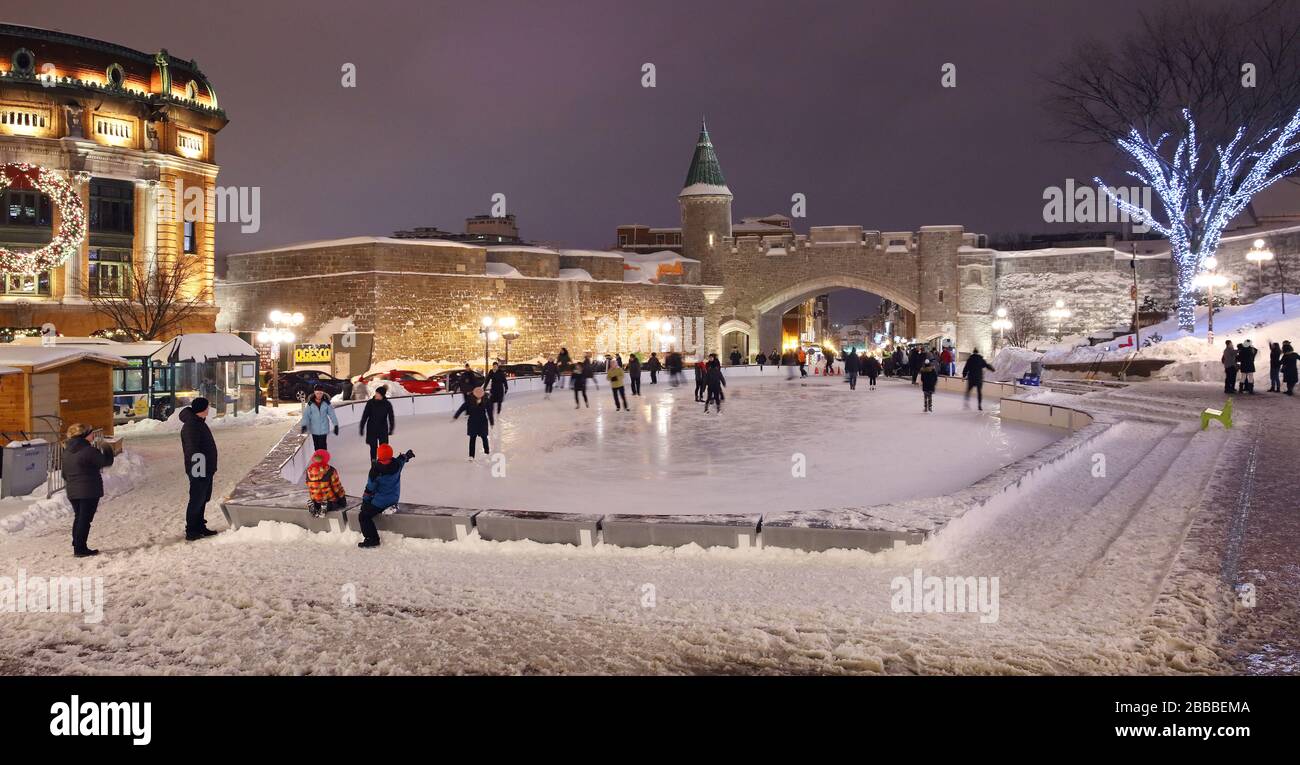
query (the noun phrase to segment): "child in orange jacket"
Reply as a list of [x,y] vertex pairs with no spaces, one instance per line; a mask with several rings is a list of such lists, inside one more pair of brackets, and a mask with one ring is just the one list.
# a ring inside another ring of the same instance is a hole
[[346,496],[337,470],[329,464],[330,455],[327,450],[322,449],[314,452],[306,471],[306,484],[310,494],[309,510],[314,517],[323,516],[326,511],[343,509],[346,505]]

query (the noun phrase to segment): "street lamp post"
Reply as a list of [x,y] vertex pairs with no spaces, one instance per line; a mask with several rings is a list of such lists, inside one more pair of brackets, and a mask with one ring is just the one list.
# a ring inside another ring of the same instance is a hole
[[1005,331],[1013,327],[1012,321],[1007,318],[1007,310],[1003,307],[999,307],[996,312],[996,317],[992,323],[992,328],[999,331],[999,348],[1004,344],[1004,335]]
[[501,337],[504,341],[505,345],[505,363],[509,362],[510,343],[519,338],[520,334],[517,328],[517,320],[513,317],[505,317],[497,321],[497,326]]
[[1208,291],[1207,342],[1212,345],[1214,341],[1213,321],[1214,309],[1214,290],[1215,286],[1222,287],[1228,283],[1228,279],[1224,276],[1213,272],[1217,267],[1217,258],[1209,257],[1203,261],[1203,271],[1194,278],[1193,287],[1205,287]]
[[1057,299],[1053,308],[1049,310],[1049,315],[1056,320],[1056,331],[1057,339],[1060,340],[1061,336],[1061,325],[1064,319],[1069,318],[1073,313],[1066,307],[1063,299]]
[[269,325],[265,326],[257,335],[257,340],[261,343],[269,343],[271,347],[271,372],[269,388],[270,406],[278,406],[279,396],[279,384],[278,379],[280,348],[281,344],[292,344],[296,338],[291,328],[300,326],[304,320],[303,314],[273,310],[268,315]]
[[1265,247],[1265,241],[1262,239],[1256,239],[1246,256],[1248,260],[1257,263],[1257,269],[1259,292],[1259,296],[1262,297],[1264,292],[1262,280],[1262,272],[1263,262],[1274,260],[1274,254]]

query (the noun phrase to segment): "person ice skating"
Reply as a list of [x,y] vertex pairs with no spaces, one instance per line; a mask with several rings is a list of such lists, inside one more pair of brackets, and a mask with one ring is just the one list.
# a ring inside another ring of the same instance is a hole
[[553,358],[548,358],[542,369],[542,376],[545,389],[544,398],[549,399],[553,390],[559,372],[558,366]]
[[824,356],[824,375],[829,376],[834,374],[834,363],[836,359],[836,355],[834,351],[828,348],[823,350]]
[[490,388],[490,397],[491,401],[495,407],[497,414],[500,414],[503,400],[509,388],[509,384],[506,372],[499,363],[494,362],[488,377],[488,381]]
[[359,548],[372,548],[380,545],[380,538],[373,518],[400,501],[401,473],[406,463],[414,457],[413,451],[409,450],[401,455],[395,455],[391,446],[385,443],[379,445],[369,473],[362,499],[362,503],[359,515],[359,523],[363,536],[363,541],[357,544]]
[[481,385],[485,384],[485,378],[474,371],[468,362],[466,362],[457,380],[457,389],[461,393],[463,398],[467,400],[472,394],[473,390]]
[[1281,346],[1276,342],[1269,342],[1270,354],[1269,359],[1269,373],[1270,385],[1269,392],[1281,392],[1280,381],[1281,358],[1282,356]]
[[868,378],[869,388],[874,389],[876,386],[876,381],[882,370],[880,361],[873,355],[866,355],[861,365],[863,372]]
[[860,358],[854,349],[850,349],[849,353],[844,358],[844,371],[851,390],[856,390],[856,384],[860,369]]
[[[589,407],[586,390],[586,382],[588,378],[584,362],[579,362],[574,367],[570,382],[574,395],[575,405],[575,409],[581,408],[582,405]],[[581,396],[581,405],[579,402],[579,396]]]
[[631,396],[641,396],[641,377],[642,365],[636,353],[632,353],[629,358],[629,362],[627,370],[627,375],[631,390]]
[[485,397],[483,387],[474,389],[470,398],[464,401],[453,416],[453,420],[458,419],[461,414],[467,414],[467,434],[469,438],[469,454],[468,461],[475,462],[475,455],[476,439],[482,440],[484,456],[490,454],[489,435],[489,427],[495,425],[492,409],[493,405],[492,400]]
[[193,400],[189,406],[182,409],[178,417],[182,423],[180,435],[184,461],[184,468],[189,481],[189,499],[186,512],[186,541],[195,541],[218,533],[206,528],[205,515],[206,504],[211,498],[213,478],[218,468],[218,449],[206,421],[209,411],[209,403],[206,398],[198,397]]
[[662,369],[662,365],[656,353],[652,352],[648,360],[645,365],[645,369],[650,373],[650,384],[654,385],[657,384],[657,378],[658,372]]
[[[721,412],[722,403],[725,398],[722,390],[727,384],[720,364],[708,364],[705,370],[705,380],[707,392],[704,411],[708,413],[710,403],[715,404],[717,413]],[[711,360],[716,362],[716,355],[711,354]]]
[[371,461],[375,459],[378,446],[388,443],[389,437],[395,430],[395,414],[391,403],[387,399],[387,386],[382,385],[377,387],[373,396],[365,405],[359,424],[359,434],[363,436],[370,449]]
[[104,493],[101,470],[113,464],[114,456],[112,449],[107,444],[93,445],[89,440],[93,431],[89,425],[76,423],[69,427],[62,457],[62,474],[65,484],[65,492],[74,512],[72,531],[73,553],[75,557],[85,557],[97,555],[99,551],[88,547],[88,536],[100,499]]
[[962,408],[968,408],[969,395],[972,389],[976,390],[978,410],[982,411],[982,390],[984,370],[996,371],[992,366],[988,364],[980,353],[978,349],[974,349],[968,358],[962,370],[962,376],[967,382],[966,391]]
[[1221,356],[1221,363],[1224,369],[1225,377],[1224,387],[1225,393],[1230,395],[1236,392],[1236,381],[1238,370],[1238,355],[1231,340],[1225,340],[1225,349]]
[[1296,353],[1290,341],[1284,341],[1281,347],[1282,355],[1280,360],[1283,381],[1286,385],[1285,395],[1294,395],[1294,389],[1300,378],[1300,371],[1298,371],[1298,362],[1300,362],[1300,354]]
[[806,369],[807,355],[805,350],[801,347],[798,347],[795,355],[801,379],[808,377]]
[[738,349],[733,348],[729,358],[732,366],[737,366],[741,364],[742,356]]
[[911,381],[913,385],[917,384],[920,369],[925,359],[925,354],[921,351],[919,347],[914,347],[909,351],[908,358],[908,370],[911,376]]
[[684,367],[684,359],[682,354],[671,348],[666,360],[666,367],[669,374],[671,384],[675,387],[679,386],[682,382]]
[[936,389],[939,374],[937,369],[933,364],[931,359],[927,357],[919,371],[919,375],[923,391],[924,405],[924,412],[933,412],[933,395]]
[[324,449],[319,449],[313,453],[306,471],[306,483],[309,493],[308,510],[313,517],[322,517],[327,511],[342,510],[346,505],[346,495],[337,470],[330,463],[330,453]]
[[611,388],[617,411],[621,409],[626,412],[629,408],[627,403],[626,392],[624,389],[624,384],[625,372],[616,359],[607,370],[607,378]]
[[352,378],[348,377],[343,379],[345,380],[340,392],[341,400],[346,401],[352,400],[354,386]]
[[1253,395],[1254,389],[1255,358],[1258,351],[1253,345],[1251,339],[1246,339],[1237,347],[1237,361],[1241,376],[1240,391]]
[[703,360],[698,360],[693,367],[695,383],[695,401],[702,402],[705,400],[706,386],[706,378],[707,366]]
[[951,346],[945,345],[941,352],[940,358],[943,374],[952,377],[955,373],[955,355]]
[[558,378],[559,388],[562,390],[565,386],[564,376],[572,374],[572,358],[566,347],[562,347],[556,359],[559,377]]
[[759,369],[761,374],[767,361],[767,356],[761,351],[756,355],[755,362]]
[[302,406],[302,415],[299,423],[302,434],[310,431],[313,443],[313,450],[323,450],[327,448],[327,437],[332,425],[333,434],[337,436],[339,431],[338,419],[333,407],[326,394],[324,387],[318,384],[314,388],[311,396]]

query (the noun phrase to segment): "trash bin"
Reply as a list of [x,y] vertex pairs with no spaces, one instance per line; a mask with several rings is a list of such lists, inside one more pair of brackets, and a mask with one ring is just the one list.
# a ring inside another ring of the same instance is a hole
[[50,444],[39,439],[29,442],[14,441],[7,444],[0,452],[0,497],[24,496],[29,494],[46,483],[48,479]]

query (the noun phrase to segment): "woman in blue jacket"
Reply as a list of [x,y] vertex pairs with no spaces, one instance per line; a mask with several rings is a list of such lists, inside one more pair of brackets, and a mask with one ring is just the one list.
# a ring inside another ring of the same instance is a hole
[[303,404],[302,415],[300,422],[301,432],[306,433],[310,430],[313,440],[314,450],[320,450],[327,449],[326,443],[328,434],[332,425],[334,435],[338,435],[339,423],[336,415],[323,387],[317,384],[310,398]]

